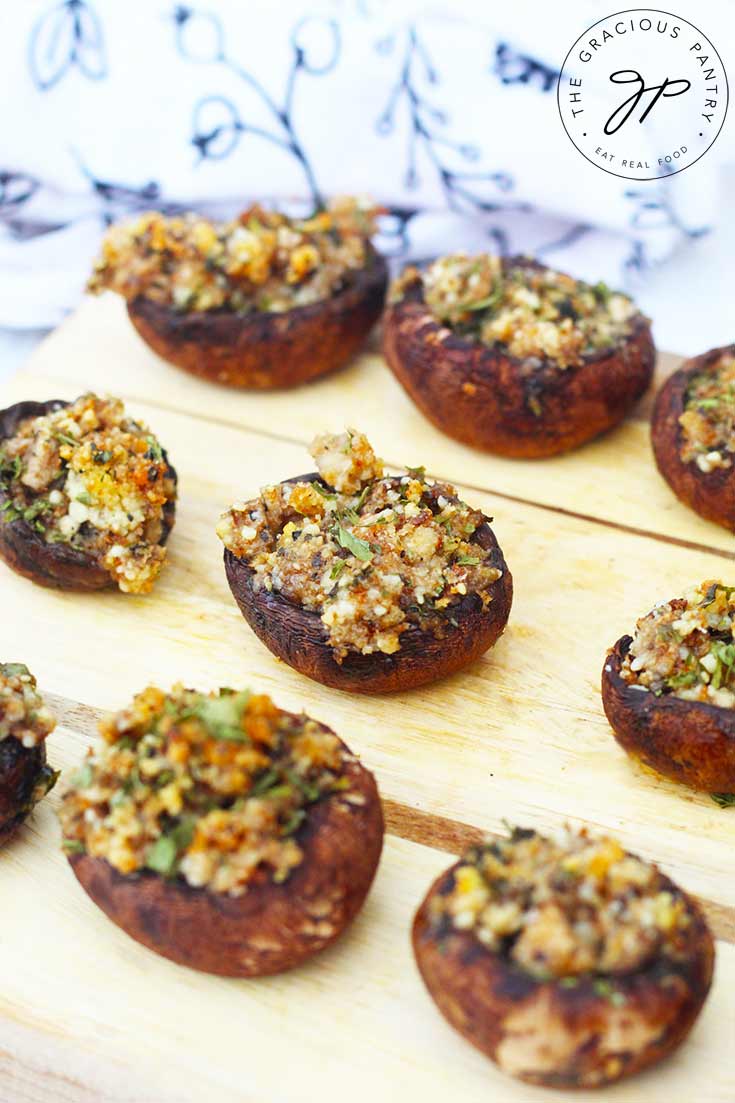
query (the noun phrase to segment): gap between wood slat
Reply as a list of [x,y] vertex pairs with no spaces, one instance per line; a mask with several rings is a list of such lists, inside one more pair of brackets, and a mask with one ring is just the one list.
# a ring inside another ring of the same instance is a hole
[[[724,549],[649,530],[644,529],[588,514],[514,495],[492,488],[453,479],[436,472],[428,471],[429,477],[442,481],[452,482],[469,490],[490,494],[503,500],[542,510],[572,519],[594,524],[628,534],[697,552],[714,555],[729,561],[735,560],[735,551],[729,553]],[[126,400],[179,416],[188,417],[232,430],[247,433],[276,442],[308,447],[308,440],[279,433],[211,415],[191,412],[150,397],[143,398],[129,393],[122,395]],[[402,470],[402,463],[386,460],[387,465]],[[85,384],[64,379],[64,385],[74,382],[84,390]]]
[[[391,799],[382,799],[387,832],[403,839],[457,856],[492,833],[457,820],[421,810]],[[99,721],[105,715],[104,711],[59,695],[44,692],[44,698],[61,724],[91,738],[96,737]],[[715,937],[727,942],[735,943],[735,909],[701,897],[696,897],[706,916]]]

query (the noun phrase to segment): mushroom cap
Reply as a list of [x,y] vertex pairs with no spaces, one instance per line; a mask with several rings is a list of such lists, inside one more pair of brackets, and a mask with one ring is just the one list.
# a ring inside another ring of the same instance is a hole
[[635,688],[621,678],[621,669],[633,639],[627,635],[620,638],[607,654],[602,673],[602,699],[605,712],[617,740],[626,751],[663,775],[696,789],[714,793],[735,792],[735,709],[684,699],[673,694],[657,696],[652,692]]
[[[13,570],[36,583],[47,587],[83,591],[94,591],[116,586],[108,572],[97,563],[93,557],[66,543],[47,543],[30,523],[21,518],[7,522],[0,517],[0,556]],[[14,435],[19,424],[27,418],[43,416],[69,405],[65,400],[51,400],[46,402],[24,401],[0,411],[0,442]],[[174,523],[176,504],[173,499],[163,506],[163,533],[160,543],[165,545]],[[4,489],[0,484],[0,507],[9,499]],[[176,482],[176,472],[168,463],[168,475]],[[163,458],[168,462],[167,452],[162,449]]]
[[381,803],[373,775],[355,760],[346,762],[344,776],[350,780],[350,792],[363,798],[363,804],[346,803],[341,793],[335,793],[308,807],[304,823],[294,835],[304,856],[285,882],[278,884],[261,868],[242,895],[234,896],[191,887],[182,878],[170,879],[151,871],[124,876],[104,859],[84,854],[68,855],[73,871],[86,892],[114,923],[146,947],[180,964],[209,973],[234,977],[250,977],[276,973],[292,968],[332,943],[356,916],[370,888],[380,858],[384,829]]
[[0,845],[7,841],[28,815],[33,808],[32,793],[46,766],[46,748],[43,742],[33,747],[24,747],[20,741],[14,737],[8,737],[0,741]]
[[243,315],[225,311],[180,312],[141,295],[127,304],[129,317],[140,335],[158,355],[169,362],[199,377],[228,386],[255,389],[287,388],[309,381],[343,366],[359,349],[382,311],[387,283],[387,267],[383,258],[370,247],[368,265],[356,272],[348,286],[326,299],[281,313],[259,312]]
[[[399,650],[392,654],[350,652],[340,663],[335,657],[319,614],[294,604],[279,593],[253,589],[254,570],[226,548],[224,552],[225,571],[233,595],[244,617],[257,636],[273,654],[304,675],[331,687],[359,693],[384,693],[413,688],[436,681],[457,671],[474,661],[494,644],[503,632],[509,616],[513,592],[512,577],[493,531],[486,520],[472,537],[480,546],[491,553],[490,564],[503,572],[491,587],[492,600],[485,609],[477,594],[468,594],[450,610],[456,625],[447,621],[446,630],[441,637],[411,624],[401,636]],[[286,481],[313,481],[320,478],[315,472]]]
[[[434,894],[445,892],[456,865],[435,880],[416,915],[412,935],[414,953],[423,981],[442,1014],[455,1029],[508,1073],[532,1084],[565,1089],[593,1087],[614,1081],[659,1062],[682,1042],[694,1023],[708,993],[713,972],[714,942],[698,905],[683,893],[691,919],[688,950],[685,960],[675,962],[658,957],[636,972],[615,978],[616,989],[625,997],[619,1004],[599,990],[599,977],[581,976],[573,987],[556,980],[537,980],[506,957],[483,946],[471,932],[454,930],[440,939],[432,932],[428,908]],[[680,892],[666,877],[665,887]]]
[[[559,369],[549,359],[529,373],[522,360],[475,340],[456,335],[433,315],[424,302],[419,284],[410,287],[402,300],[387,307],[384,319],[384,355],[394,374],[424,415],[445,434],[474,447],[514,458],[545,458],[576,448],[619,423],[650,385],[654,370],[655,352],[649,320],[638,314],[634,319],[630,335],[609,348],[586,356],[581,366]],[[529,403],[532,399],[540,403],[541,413],[535,414]]]
[[725,354],[735,354],[735,345],[716,348],[689,360],[666,380],[656,396],[651,423],[651,440],[656,463],[661,474],[679,499],[702,517],[715,522],[735,532],[735,462],[729,467],[717,467],[709,472],[702,472],[694,462],[684,462],[681,457],[682,438],[679,420],[684,411],[687,390],[693,377],[703,372]]

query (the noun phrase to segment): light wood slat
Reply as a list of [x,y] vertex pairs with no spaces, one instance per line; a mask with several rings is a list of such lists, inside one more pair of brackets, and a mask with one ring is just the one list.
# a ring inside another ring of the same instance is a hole
[[[219,1103],[350,1099],[354,1103],[421,1099],[433,1103],[459,1098],[465,1103],[529,1103],[550,1096],[506,1078],[447,1027],[424,992],[413,962],[408,935],[413,914],[431,880],[448,864],[446,855],[421,845],[389,837],[373,891],[359,919],[336,946],[291,974],[254,981],[224,981],[177,967],[137,945],[105,919],[79,888],[58,848],[59,830],[53,813],[59,796],[53,792],[3,859],[3,937],[0,941],[0,1032],[0,1098],[19,1103],[191,1103],[216,1097]],[[689,1042],[658,1070],[605,1092],[611,1103],[690,1103],[691,1099],[730,1103],[735,1094],[735,1071],[729,1056],[735,1021],[735,947],[720,942],[713,991]],[[86,738],[64,727],[56,739],[55,758],[66,769],[79,758]],[[598,1094],[574,1093],[579,1103],[593,1103]]]
[[[733,813],[633,766],[613,740],[599,704],[599,676],[606,647],[656,600],[676,594],[689,582],[722,573],[720,557],[696,553],[478,493],[466,496],[496,516],[496,529],[515,577],[516,596],[508,631],[492,653],[463,673],[428,689],[389,698],[362,698],[326,690],[274,660],[250,632],[229,595],[213,525],[220,509],[268,482],[308,467],[301,448],[137,404],[131,407],[151,424],[169,450],[182,479],[179,518],[170,544],[171,562],[150,597],[50,593],[0,568],[7,618],[0,628],[0,653],[29,662],[46,690],[102,708],[118,707],[149,680],[204,686],[253,683],[272,693],[283,707],[302,708],[333,725],[377,772],[386,798],[486,830],[498,830],[503,819],[554,829],[564,818],[617,832],[632,849],[660,861],[690,890],[724,905],[735,906],[732,860]],[[18,380],[4,391],[5,400],[48,393],[48,382],[36,376]]]
[[[148,349],[129,324],[122,301],[112,294],[84,301],[78,311],[35,352],[29,363],[29,371],[76,383],[79,389],[91,386],[203,416],[305,442],[326,426],[337,428],[358,421],[384,457],[394,463],[426,461],[429,470],[462,483],[637,529],[662,534],[690,545],[715,547],[733,555],[735,548],[731,535],[680,505],[656,471],[650,449],[647,423],[653,391],[643,400],[636,415],[611,434],[570,455],[538,462],[506,460],[463,447],[434,429],[412,405],[377,354],[367,352],[344,371],[304,388],[273,394],[241,393],[197,380],[163,362]],[[657,376],[658,382],[680,362],[670,354],[661,354]]]
[[[402,838],[456,855],[463,853],[466,849],[481,842],[488,832],[474,826],[417,809],[397,801],[383,800],[386,831]],[[47,692],[44,697],[60,724],[89,740],[95,739],[100,721],[105,714],[103,710]],[[735,943],[735,909],[698,897],[716,938]]]
[[[537,465],[500,465],[444,441],[399,403],[388,377],[373,363],[347,391],[341,376],[316,390],[297,396],[231,396],[139,357],[106,303],[86,308],[87,338],[74,319],[40,351],[34,370],[0,392],[0,405],[23,398],[73,397],[84,385],[145,395],[145,371],[156,384],[149,402],[130,404],[160,435],[180,473],[181,500],[169,566],[151,597],[59,594],[35,587],[0,566],[4,616],[0,626],[0,656],[28,661],[63,720],[49,740],[49,759],[65,771],[78,761],[93,731],[96,709],[118,707],[149,680],[202,686],[255,684],[288,708],[302,708],[333,725],[378,773],[390,834],[376,884],[362,916],[337,947],[293,974],[258,982],[222,981],[175,967],[131,942],[99,913],[78,888],[58,848],[57,791],[44,802],[15,843],[2,852],[3,932],[0,944],[0,1099],[21,1103],[197,1103],[203,1099],[296,1103],[302,1099],[405,1100],[522,1103],[551,1097],[503,1077],[444,1025],[420,985],[407,942],[412,914],[430,881],[450,860],[437,846],[456,853],[480,830],[498,830],[503,818],[555,829],[565,817],[616,831],[630,847],[659,861],[686,887],[704,897],[717,934],[732,939],[735,892],[732,876],[732,814],[633,767],[617,748],[601,713],[597,683],[605,647],[655,601],[695,579],[728,571],[722,555],[660,542],[475,490],[464,495],[491,513],[515,577],[516,599],[508,632],[493,653],[468,671],[428,690],[382,699],[356,698],[323,689],[276,662],[249,631],[228,594],[213,524],[220,509],[268,482],[309,468],[305,451],[278,436],[309,437],[313,428],[351,422],[364,407],[388,458],[422,463],[476,485],[499,485],[504,492],[583,514],[590,499],[589,450],[545,469],[552,476],[539,490]],[[689,1103],[693,1099],[731,1103],[735,1080],[730,1051],[735,1029],[735,946],[720,941],[714,991],[689,1042],[662,1068],[604,1093],[614,1103]],[[597,517],[702,544],[711,527],[683,532],[670,525],[642,485],[625,513],[602,472]],[[386,408],[381,428],[368,376],[378,381]],[[215,424],[217,418],[258,425],[260,434]],[[508,485],[513,471],[524,473],[527,490]],[[388,448],[412,421],[399,455]],[[305,419],[294,419],[291,397],[304,403]],[[186,404],[209,421],[171,411]],[[617,466],[630,477],[630,457]]]

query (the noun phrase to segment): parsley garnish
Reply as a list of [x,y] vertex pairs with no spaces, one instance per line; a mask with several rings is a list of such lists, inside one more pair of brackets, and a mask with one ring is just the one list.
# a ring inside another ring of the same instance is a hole
[[319,494],[326,499],[332,501],[336,500],[337,494],[329,491],[323,484],[318,481],[315,481],[311,484]]
[[241,727],[242,717],[250,697],[250,690],[246,690],[235,693],[221,694],[215,698],[203,697],[196,707],[196,715],[211,732],[215,738],[227,741],[249,743],[249,738]]
[[475,556],[465,555],[461,555],[457,557],[456,563],[460,565],[476,565],[480,563],[480,558]]
[[735,807],[735,793],[711,793],[710,796],[713,801],[721,808]]
[[93,778],[93,772],[90,764],[86,763],[71,777],[71,784],[78,788],[87,788],[92,784]]
[[341,525],[338,525],[336,532],[337,540],[340,546],[346,549],[358,559],[362,561],[369,561],[373,558],[373,553],[369,543],[357,537]]

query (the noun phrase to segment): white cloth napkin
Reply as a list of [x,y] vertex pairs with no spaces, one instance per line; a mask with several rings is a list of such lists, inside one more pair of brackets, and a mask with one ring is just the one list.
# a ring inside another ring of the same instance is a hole
[[[588,164],[567,140],[556,108],[556,71],[576,36],[610,8],[592,0],[562,5],[529,2],[504,5],[458,0],[428,5],[397,0],[204,0],[179,4],[164,0],[28,0],[5,11],[0,48],[0,82],[5,105],[0,152],[0,326],[27,328],[55,324],[78,300],[105,225],[142,209],[196,207],[214,215],[228,215],[255,198],[309,206],[321,196],[340,193],[370,194],[389,208],[377,246],[397,259],[425,259],[448,250],[526,252],[575,275],[625,286],[684,242],[705,234],[715,218],[716,165],[728,148],[726,135],[699,164],[668,180],[640,183],[619,179]],[[726,4],[677,2],[683,18],[695,11],[717,41],[732,38],[733,16]]]

